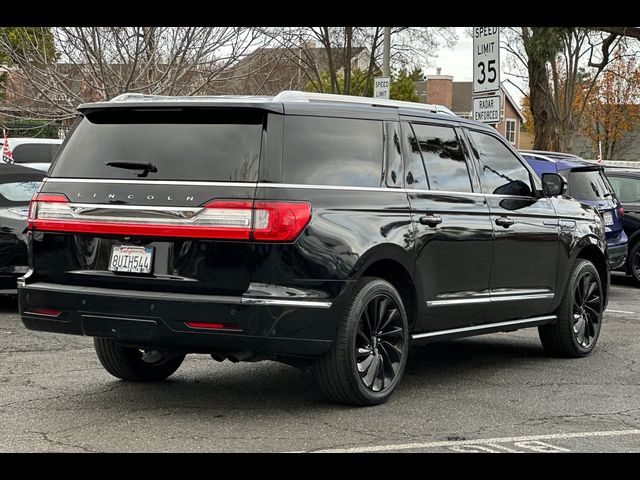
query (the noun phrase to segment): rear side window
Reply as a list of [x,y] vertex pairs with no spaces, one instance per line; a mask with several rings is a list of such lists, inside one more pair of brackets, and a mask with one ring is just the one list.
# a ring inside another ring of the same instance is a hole
[[51,163],[60,145],[59,144],[37,143],[25,143],[16,146],[12,151],[14,163]]
[[480,162],[483,193],[490,194],[532,196],[530,173],[515,155],[500,141],[492,135],[474,131],[469,131],[473,153]]
[[321,117],[287,116],[285,120],[285,140],[283,158],[283,183],[368,187],[380,187],[382,174],[383,150],[383,122],[379,121]]
[[472,192],[469,174],[461,144],[453,128],[449,127],[420,124],[413,123],[413,127],[422,154],[427,173],[429,186],[431,190],[466,192]]
[[149,108],[144,110],[114,109],[95,112],[82,119],[68,139],[51,172],[51,177],[127,179],[137,179],[141,171],[107,166],[106,162],[128,162],[151,163],[157,168],[157,172],[148,173],[147,180],[186,180],[252,182],[257,182],[262,135],[264,114],[258,111],[225,111],[209,109],[175,109],[169,110]]
[[573,171],[568,173],[568,194],[573,197],[580,200],[600,200],[610,196],[611,192],[604,179],[600,171]]
[[640,180],[626,177],[618,177],[607,175],[608,179],[620,201],[623,202],[635,203],[640,202]]

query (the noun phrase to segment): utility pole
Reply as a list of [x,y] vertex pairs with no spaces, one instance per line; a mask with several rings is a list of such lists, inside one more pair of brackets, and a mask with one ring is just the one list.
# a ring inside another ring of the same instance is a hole
[[390,77],[390,31],[391,27],[384,27],[383,48],[383,67],[382,76],[386,77]]

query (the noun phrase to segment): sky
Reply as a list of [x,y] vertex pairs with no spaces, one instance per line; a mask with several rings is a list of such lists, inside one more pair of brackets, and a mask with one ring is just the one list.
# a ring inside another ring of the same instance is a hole
[[[452,75],[454,81],[473,81],[473,62],[472,58],[473,52],[473,40],[465,31],[467,27],[456,27],[458,38],[456,45],[452,48],[442,48],[437,51],[438,57],[433,59],[432,66],[422,69],[426,75],[436,75],[436,67],[441,67],[441,75]],[[507,82],[504,86],[515,101],[520,102],[522,94],[517,88]],[[505,55],[505,51],[501,49],[500,56],[502,65],[501,76],[502,83],[508,78],[505,74],[504,59]],[[520,85],[526,91],[526,85]]]

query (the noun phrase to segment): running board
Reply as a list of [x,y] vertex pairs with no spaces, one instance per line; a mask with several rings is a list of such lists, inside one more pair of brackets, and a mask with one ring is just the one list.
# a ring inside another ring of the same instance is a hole
[[415,334],[411,336],[413,344],[424,343],[446,339],[460,338],[465,337],[490,333],[512,331],[522,328],[533,327],[549,323],[557,319],[557,315],[548,315],[546,316],[534,317],[526,319],[478,325],[467,327]]

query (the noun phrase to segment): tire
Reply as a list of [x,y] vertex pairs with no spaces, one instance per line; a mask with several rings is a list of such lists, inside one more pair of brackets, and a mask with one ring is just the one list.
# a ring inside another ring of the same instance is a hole
[[[105,369],[112,375],[123,380],[145,382],[164,380],[175,372],[180,366],[186,355],[172,355],[155,350],[142,351],[138,348],[125,346],[113,339],[105,338],[94,338],[94,345],[98,358]],[[151,357],[150,361],[142,358],[146,356]],[[160,357],[155,359],[152,357]]]
[[[330,350],[317,361],[315,372],[321,390],[328,399],[337,403],[362,406],[375,405],[385,402],[392,394],[401,380],[405,368],[409,344],[408,325],[406,311],[399,293],[388,281],[372,277],[363,277],[356,284],[350,297],[346,302],[342,316],[337,327],[336,337]],[[374,320],[372,329],[370,320]]]
[[[598,340],[602,324],[603,302],[603,291],[601,281],[596,268],[589,260],[579,259],[571,269],[561,303],[556,312],[557,320],[553,323],[538,327],[540,339],[545,350],[549,355],[567,357],[582,357],[591,353]],[[585,290],[587,294],[584,299]]]
[[640,286],[640,241],[633,244],[628,254],[627,264],[627,268],[629,273],[634,279],[637,286]]

